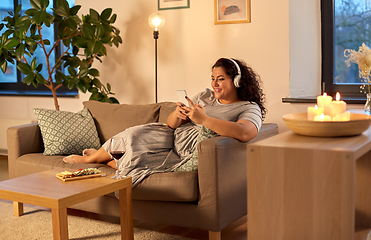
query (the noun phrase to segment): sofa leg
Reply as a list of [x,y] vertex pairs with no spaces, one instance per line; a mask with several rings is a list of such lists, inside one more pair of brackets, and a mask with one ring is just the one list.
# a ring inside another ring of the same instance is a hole
[[215,232],[209,231],[209,240],[221,240],[221,232]]

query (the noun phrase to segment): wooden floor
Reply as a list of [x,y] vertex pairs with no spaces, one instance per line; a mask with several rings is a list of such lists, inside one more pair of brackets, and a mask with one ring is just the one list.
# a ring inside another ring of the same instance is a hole
[[[197,229],[187,228],[160,224],[149,222],[143,222],[134,220],[134,227],[139,228],[170,234],[180,236],[201,240],[208,240],[208,231]],[[222,240],[247,240],[247,216],[244,216],[231,224],[225,228],[222,232]],[[97,219],[103,221],[111,222],[115,223],[119,223],[119,217],[106,216],[72,209],[68,209],[68,214],[72,215],[81,216],[93,219]],[[7,162],[7,158],[0,155],[0,181],[6,180],[8,179]],[[42,208],[35,206],[31,206],[37,208]]]

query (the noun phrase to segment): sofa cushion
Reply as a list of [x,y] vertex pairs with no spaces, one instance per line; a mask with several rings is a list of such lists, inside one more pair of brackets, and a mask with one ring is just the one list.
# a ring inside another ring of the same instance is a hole
[[102,143],[103,143],[116,134],[123,131],[128,128],[134,126],[148,123],[157,122],[159,113],[160,105],[158,104],[137,105],[121,104],[116,104],[104,103],[96,101],[84,101],[83,104],[85,108],[89,109],[89,110],[93,117],[97,128],[99,137]]
[[198,174],[195,170],[190,172],[178,172],[156,173],[151,175],[145,179],[133,189],[133,200],[140,200],[163,201],[186,202],[192,202],[198,200]]
[[100,142],[96,128],[92,117],[87,109],[84,109],[76,113],[65,111],[53,110],[38,108],[33,108],[34,111],[37,117],[41,132],[44,144],[44,155],[60,155],[81,154],[82,151],[87,148],[91,148],[100,149]]

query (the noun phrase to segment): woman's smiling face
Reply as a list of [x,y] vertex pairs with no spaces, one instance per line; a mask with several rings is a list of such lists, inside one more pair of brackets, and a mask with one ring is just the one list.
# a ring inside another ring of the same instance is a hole
[[211,79],[212,77],[211,85],[213,89],[215,94],[215,98],[219,100],[219,102],[224,104],[228,104],[239,101],[237,93],[237,89],[234,85],[233,81],[230,76],[227,75],[225,71],[222,67],[216,67],[212,69],[212,74]]

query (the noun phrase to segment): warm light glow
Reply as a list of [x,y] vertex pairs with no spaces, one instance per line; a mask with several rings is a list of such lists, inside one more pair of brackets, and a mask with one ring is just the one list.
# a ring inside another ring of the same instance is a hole
[[318,106],[316,104],[315,107],[316,111],[318,108]]
[[153,28],[154,28],[154,31],[158,31],[158,29],[162,27],[164,25],[165,21],[165,19],[161,14],[157,13],[153,13],[149,18],[148,21],[149,25]]
[[336,94],[336,101],[339,101],[340,99],[340,95],[338,91]]
[[327,98],[327,93],[325,91],[323,94],[324,99],[326,96]]

